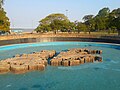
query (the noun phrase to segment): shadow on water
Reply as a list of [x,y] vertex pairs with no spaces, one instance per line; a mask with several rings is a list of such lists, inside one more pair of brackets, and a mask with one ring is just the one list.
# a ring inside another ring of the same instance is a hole
[[44,87],[48,88],[49,89],[55,86],[57,86],[55,85],[59,83],[57,82],[50,82],[52,83],[47,83]]
[[63,52],[67,52],[69,50],[67,49],[63,50],[61,51]]
[[103,61],[111,62],[111,59],[106,59]]
[[43,86],[39,85],[33,85],[32,88],[41,88]]
[[27,88],[21,88],[18,90],[30,90]]
[[94,71],[95,69],[96,71],[101,69],[98,67],[94,67]]
[[116,46],[116,47],[113,48],[119,50],[120,50],[120,47]]
[[[44,85],[36,84],[31,87],[31,88],[36,89],[43,90],[50,89],[55,86],[57,86],[55,85],[59,83],[57,82],[49,82],[51,83],[47,83]],[[22,89],[21,88],[21,90],[22,90]]]
[[[60,52],[56,52],[56,53],[53,58],[49,58],[48,61],[49,66],[50,64],[50,60],[59,55],[60,53]],[[67,52],[69,50],[67,49],[63,50],[61,52]]]
[[34,85],[30,88],[40,89],[41,90],[45,90],[44,86],[37,84],[35,85]]
[[50,66],[50,60],[57,56],[59,53],[60,55],[60,52],[56,52],[56,55],[55,53],[54,57],[48,59],[48,63]]

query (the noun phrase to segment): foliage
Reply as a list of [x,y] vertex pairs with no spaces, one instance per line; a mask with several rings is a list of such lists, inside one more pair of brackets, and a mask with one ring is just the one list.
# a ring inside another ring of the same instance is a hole
[[80,22],[78,22],[76,28],[77,32],[80,33],[82,31],[86,33],[87,31],[87,27],[84,23]]
[[[117,29],[118,33],[119,36],[120,34],[120,8],[116,9],[114,9],[109,15],[109,27],[114,30],[115,29]],[[114,27],[114,28],[113,29],[113,27]]]
[[94,28],[94,19],[93,21],[94,15],[87,15],[83,17],[83,20],[86,22],[84,22],[86,26],[88,31],[89,31],[89,35],[90,33]]
[[48,25],[52,23],[54,20],[58,20],[63,21],[64,20],[68,22],[69,22],[68,18],[63,14],[62,14],[56,13],[58,14],[51,14],[46,17],[40,21],[40,24],[44,24],[42,25],[47,24],[48,24]]
[[51,14],[46,17],[39,22],[40,23],[39,26],[34,30],[38,32],[43,32],[54,31],[55,35],[60,29],[60,31],[63,30],[64,31],[67,27],[68,29],[68,23],[70,22],[68,18],[63,14],[58,14],[60,13],[56,14]]
[[101,17],[107,17],[109,15],[110,11],[111,10],[107,7],[106,7],[102,9],[98,12],[98,16]]
[[85,22],[90,20],[95,16],[93,15],[85,15],[83,18],[83,19]]
[[9,32],[10,28],[10,24],[9,19],[6,15],[6,13],[3,8],[1,9],[0,10],[0,30],[2,31]]
[[98,11],[98,14],[96,15],[95,16],[90,14],[91,15],[85,15],[82,19],[85,21],[83,22],[74,21],[76,22],[70,22],[67,17],[63,14],[52,14],[41,20],[39,25],[36,29],[37,32],[44,32],[53,31],[55,33],[59,32],[57,31],[66,32],[76,32],[80,33],[81,31],[85,32],[89,32],[89,35],[92,31],[101,32],[101,31],[108,32],[114,32],[118,31],[119,36],[120,34],[120,8],[116,9],[115,8],[112,12],[108,7],[105,7]]
[[4,0],[0,0],[0,9],[2,9],[2,6],[4,2]]

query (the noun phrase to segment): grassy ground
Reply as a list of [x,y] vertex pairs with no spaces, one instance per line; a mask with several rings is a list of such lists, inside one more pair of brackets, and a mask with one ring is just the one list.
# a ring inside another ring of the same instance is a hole
[[1,36],[0,35],[0,40],[7,40],[12,39],[27,38],[33,38],[48,37],[85,37],[90,38],[105,37],[117,37],[117,33],[111,33],[109,34],[105,32],[91,32],[91,34],[82,32],[78,34],[79,33],[66,33],[68,32],[64,33],[60,32],[56,34],[52,33],[43,33],[39,34],[35,33],[31,34],[32,33],[17,34],[7,35],[3,36],[5,35]]

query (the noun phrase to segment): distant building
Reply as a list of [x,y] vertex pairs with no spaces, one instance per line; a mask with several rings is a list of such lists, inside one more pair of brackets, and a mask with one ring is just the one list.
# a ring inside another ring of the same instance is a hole
[[13,34],[22,34],[23,32],[23,30],[10,30],[10,33]]

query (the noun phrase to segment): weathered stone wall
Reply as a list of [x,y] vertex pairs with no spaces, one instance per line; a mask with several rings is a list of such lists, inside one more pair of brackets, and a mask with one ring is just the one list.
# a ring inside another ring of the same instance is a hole
[[43,50],[39,52],[34,52],[31,54],[23,54],[21,55],[17,54],[12,58],[10,58],[3,60],[0,61],[0,72],[1,74],[5,73],[12,72],[16,74],[20,74],[35,70],[41,70],[39,71],[45,70],[45,66],[46,67],[48,63],[48,59],[50,59],[51,57],[50,64],[52,66],[74,66],[86,63],[101,62],[102,62],[102,57],[99,55],[102,54],[102,50],[91,50],[84,48],[76,48],[74,49],[69,49],[68,51],[64,52],[60,52],[60,54],[58,54],[55,58],[56,52],[55,50]]
[[38,70],[44,70],[47,65],[48,62],[47,61],[48,58],[51,58],[55,55],[56,51],[52,50],[43,50],[39,52],[34,52],[31,54],[26,54],[18,55],[18,54],[13,58],[9,58],[5,60],[1,60],[0,63],[0,73],[7,73],[11,71],[12,72],[17,74],[24,73],[29,71]]
[[102,57],[99,55],[97,54],[102,54],[102,50],[94,50],[84,49],[79,48],[75,49],[71,49],[66,52],[61,52],[58,56],[53,58],[50,62],[50,65],[55,66],[74,66],[86,63],[91,63],[96,61],[101,62],[102,62]]

